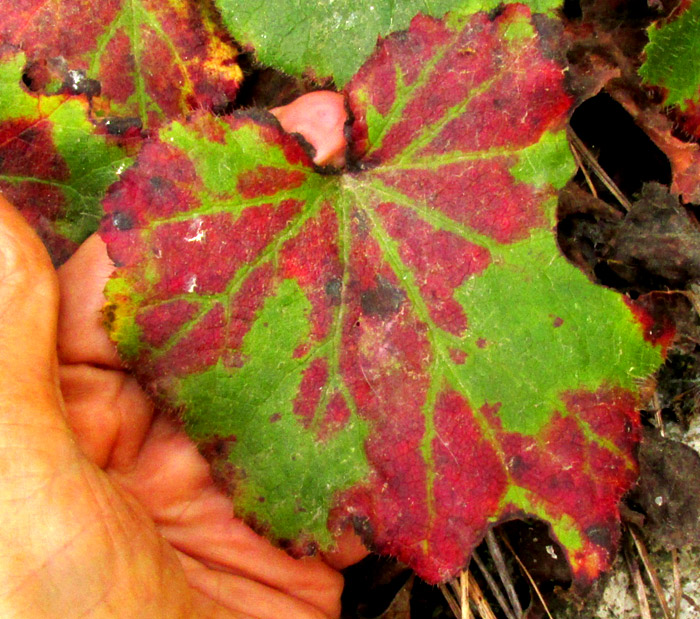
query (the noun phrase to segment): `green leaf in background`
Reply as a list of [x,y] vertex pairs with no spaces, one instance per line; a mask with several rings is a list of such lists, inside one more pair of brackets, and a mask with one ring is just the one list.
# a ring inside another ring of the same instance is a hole
[[700,95],[700,3],[696,0],[689,3],[685,10],[680,10],[671,21],[660,26],[652,25],[648,30],[649,42],[645,48],[646,60],[638,72],[648,84],[661,87],[666,90],[665,103],[669,105],[678,105],[683,110],[692,102],[697,102]]
[[[261,62],[294,75],[308,72],[320,80],[330,76],[338,87],[344,86],[374,50],[379,36],[383,37],[393,32],[406,29],[414,16],[419,13],[440,18],[448,11],[457,9],[465,13],[493,10],[504,3],[499,0],[310,0],[258,0],[216,0],[226,25],[234,38],[245,46],[253,48]],[[546,12],[561,6],[563,0],[528,0],[523,2],[537,12]]]

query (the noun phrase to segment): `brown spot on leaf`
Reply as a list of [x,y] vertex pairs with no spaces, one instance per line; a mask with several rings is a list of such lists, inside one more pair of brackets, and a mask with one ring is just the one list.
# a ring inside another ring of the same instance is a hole
[[122,231],[126,231],[130,230],[134,227],[134,223],[132,217],[127,213],[119,211],[115,211],[111,216],[112,220],[112,224],[116,230]]
[[331,305],[335,306],[340,304],[341,300],[342,292],[342,280],[339,278],[333,278],[326,283],[324,288],[325,292],[329,299]]
[[361,296],[361,304],[363,312],[366,315],[387,318],[396,313],[397,313],[405,297],[404,292],[392,284],[385,278],[381,275],[377,275],[376,280],[376,287],[365,291]]
[[140,131],[142,127],[142,123],[140,119],[136,117],[128,117],[124,118],[109,118],[104,121],[103,125],[109,135],[123,136],[133,131]]
[[89,98],[101,95],[101,84],[98,80],[86,77],[85,71],[81,70],[68,70],[63,86],[66,91],[73,95],[85,95]]

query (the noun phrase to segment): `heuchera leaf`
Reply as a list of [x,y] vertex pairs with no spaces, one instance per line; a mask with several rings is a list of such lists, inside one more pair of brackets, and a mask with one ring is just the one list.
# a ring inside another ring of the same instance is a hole
[[24,54],[6,54],[0,58],[0,192],[22,212],[44,241],[55,264],[63,263],[86,237],[97,229],[102,214],[101,203],[107,188],[131,162],[122,149],[110,143],[108,137],[97,133],[95,127],[88,119],[88,106],[85,98],[65,95],[46,96],[34,95],[26,91],[21,81],[25,58]]
[[648,342],[623,297],[595,285],[559,255],[553,233],[556,192],[575,170],[563,129],[572,102],[565,88],[565,72],[542,46],[526,7],[511,5],[494,18],[483,13],[444,21],[416,16],[409,31],[388,37],[345,90],[353,117],[351,164],[342,174],[320,174],[301,145],[264,112],[218,119],[205,115],[161,131],[160,141],[149,143],[107,199],[102,234],[119,269],[107,288],[106,315],[121,354],[161,403],[181,412],[187,429],[233,497],[237,513],[274,539],[298,551],[332,546],[332,534],[350,520],[373,548],[408,562],[429,582],[443,581],[460,569],[491,523],[528,514],[546,520],[565,549],[579,584],[594,578],[607,566],[618,536],[617,502],[635,478],[636,382],[660,364],[660,347]]
[[[273,0],[258,4],[245,0],[215,0],[227,27],[236,40],[254,49],[261,62],[295,75],[309,72],[319,79],[331,77],[339,87],[344,86],[374,50],[378,37],[407,28],[412,18],[419,12],[440,18],[448,11],[458,8],[465,13],[492,10],[505,3],[500,0],[440,0],[429,2],[422,0],[333,0],[329,2]],[[526,0],[522,3],[539,12],[549,11],[562,5],[564,0]]]
[[687,8],[676,13],[675,18],[660,26],[654,24],[648,29],[649,42],[645,48],[646,59],[639,71],[646,83],[665,88],[665,104],[670,105],[679,105],[683,110],[691,103],[697,103],[700,96],[700,2],[687,0],[682,2]]
[[0,43],[12,44],[24,50],[30,62],[48,63],[65,76],[65,86],[72,92],[80,92],[96,97],[94,108],[96,115],[137,118],[144,127],[153,127],[202,107],[207,109],[224,106],[235,97],[242,74],[236,62],[236,49],[218,34],[209,1],[183,0],[105,0],[98,2],[79,0],[20,0],[0,15]]

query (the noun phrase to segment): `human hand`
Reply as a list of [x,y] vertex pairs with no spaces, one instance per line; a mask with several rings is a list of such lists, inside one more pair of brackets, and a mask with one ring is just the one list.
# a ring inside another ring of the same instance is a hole
[[173,418],[157,412],[131,376],[124,372],[101,324],[102,288],[112,269],[102,242],[94,236],[60,269],[60,315],[58,283],[42,245],[15,210],[0,200],[0,467],[4,473],[0,493],[0,615],[23,617],[162,617],[337,617],[343,577],[335,570],[357,559],[365,552],[352,536],[344,536],[335,555],[297,560],[274,548],[233,517],[231,503],[212,483],[207,465]]

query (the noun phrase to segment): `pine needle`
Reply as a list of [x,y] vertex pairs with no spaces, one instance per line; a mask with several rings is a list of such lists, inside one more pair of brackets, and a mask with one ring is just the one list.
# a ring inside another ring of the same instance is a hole
[[470,610],[469,599],[470,590],[469,583],[469,569],[467,568],[461,572],[459,580],[460,588],[460,604],[462,612],[461,619],[472,619],[471,608]]
[[674,619],[680,619],[681,604],[682,598],[682,591],[678,551],[674,547],[671,551],[673,574],[674,596]]
[[639,555],[644,566],[654,591],[659,602],[665,619],[671,619],[671,615],[665,595],[655,567],[654,567],[643,540],[639,534],[635,530],[634,525],[628,525],[627,527]]
[[501,538],[513,556],[531,585],[549,619],[553,619],[553,618],[543,597],[535,581],[526,567],[515,552],[508,540],[504,537]]
[[[443,584],[440,588],[452,611],[458,619],[472,619],[470,603],[473,605],[481,619],[497,619],[488,601],[484,595],[478,583],[470,571],[464,570],[461,574],[459,579],[454,579],[449,582],[450,588]],[[461,599],[461,610],[457,605],[456,598]]]
[[439,588],[446,600],[449,606],[455,617],[459,618],[462,616],[462,612],[456,600],[452,593],[445,584],[440,584]]
[[524,615],[513,584],[505,564],[503,556],[493,531],[490,528],[485,537],[486,542],[501,580],[503,584],[517,619],[519,619]]
[[593,182],[581,158],[577,149],[571,144],[571,151],[576,163],[577,167],[583,174],[589,189],[592,195],[597,198],[598,196],[597,191]]
[[595,157],[576,134],[570,126],[567,126],[567,134],[572,146],[580,155],[584,162],[588,165],[603,184],[618,201],[623,211],[627,212],[631,209],[631,204],[614,182],[600,165]]
[[505,614],[507,619],[516,619],[514,613],[496,582],[476,551],[475,551],[472,556],[473,561],[475,562],[486,582],[491,592],[494,596],[504,614]]
[[656,390],[652,396],[652,405],[654,409],[654,415],[661,438],[666,436],[665,428],[661,412],[661,408],[659,400],[658,394]]
[[476,609],[482,619],[497,619],[490,605],[484,595],[478,583],[471,572],[469,574],[469,582],[470,598]]
[[640,609],[641,619],[652,619],[652,617],[645,586],[638,564],[631,550],[629,543],[624,543],[624,556],[632,581],[634,585]]

